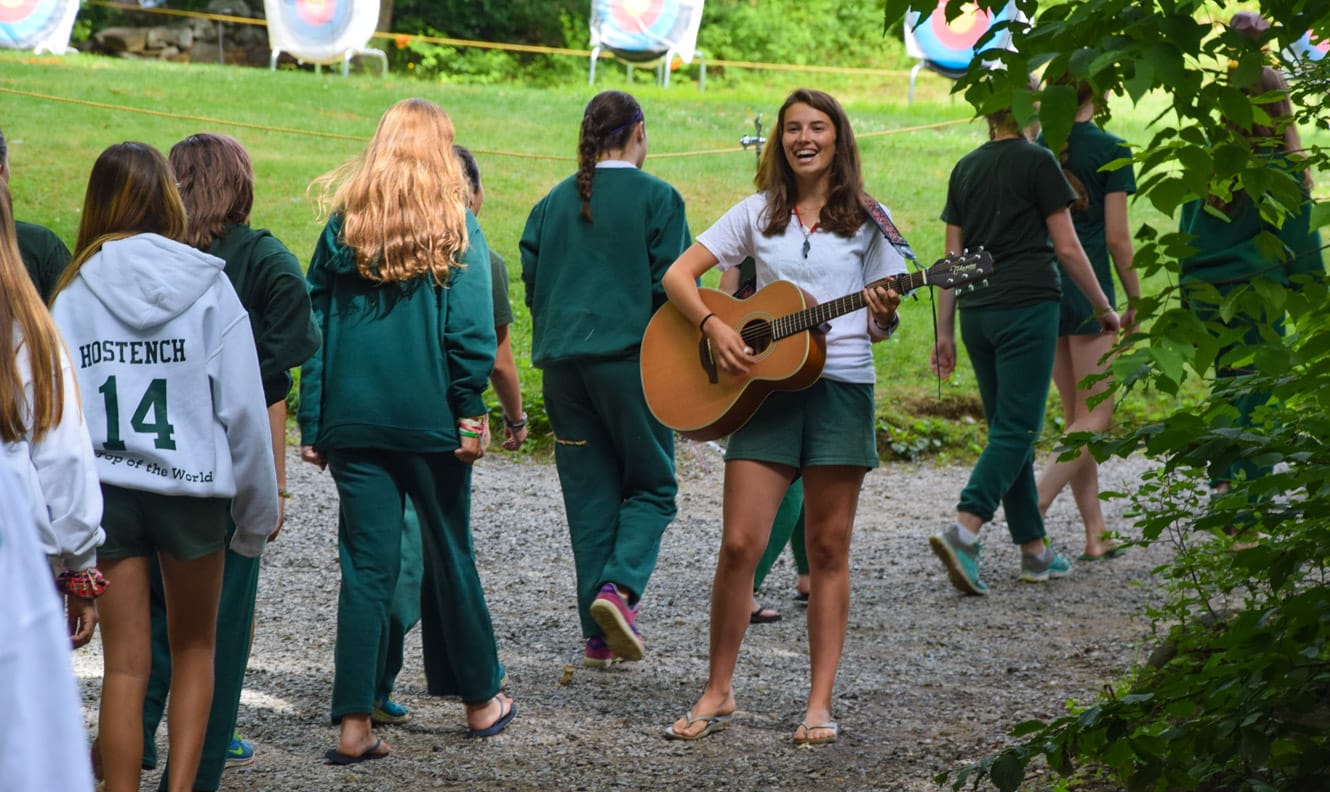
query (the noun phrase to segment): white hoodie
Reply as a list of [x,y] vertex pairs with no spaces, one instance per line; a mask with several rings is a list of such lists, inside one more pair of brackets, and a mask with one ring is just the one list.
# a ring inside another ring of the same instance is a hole
[[[79,398],[75,375],[66,352],[61,348],[63,386],[61,422],[44,434],[40,441],[33,442],[30,435],[21,441],[3,444],[5,454],[31,494],[31,502],[38,506],[31,519],[38,527],[41,544],[54,566],[75,572],[96,565],[96,551],[105,538],[101,528],[102,497],[90,439]],[[16,350],[17,367],[23,380],[28,405],[32,405],[33,395],[28,344],[21,339]],[[29,427],[32,422],[30,412],[27,417]],[[15,334],[22,332],[15,323]]]
[[141,234],[106,244],[80,267],[78,276],[57,296],[52,312],[68,346],[80,386],[101,480],[107,484],[168,495],[233,498],[232,513],[237,529],[230,548],[243,555],[257,557],[278,518],[278,496],[269,425],[255,347],[247,315],[223,270],[223,260],[155,234]]

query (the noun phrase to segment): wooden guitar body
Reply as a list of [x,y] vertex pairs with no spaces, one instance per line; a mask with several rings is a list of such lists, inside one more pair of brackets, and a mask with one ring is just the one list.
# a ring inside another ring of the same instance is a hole
[[826,355],[825,336],[818,331],[801,332],[773,341],[768,325],[778,318],[799,312],[816,304],[815,299],[791,283],[777,280],[744,301],[717,290],[700,288],[703,301],[716,316],[709,321],[721,321],[745,334],[758,359],[743,377],[727,373],[712,358],[707,337],[668,302],[658,310],[646,329],[641,348],[642,382],[647,404],[659,421],[692,440],[703,441],[727,436],[745,424],[771,392],[800,390],[811,386],[822,373]]

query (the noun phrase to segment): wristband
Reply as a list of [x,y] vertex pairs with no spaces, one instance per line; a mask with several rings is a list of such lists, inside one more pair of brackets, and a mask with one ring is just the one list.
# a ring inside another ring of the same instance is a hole
[[460,429],[459,432],[460,435],[466,437],[477,438],[481,437],[481,433],[474,431],[466,429]]
[[503,419],[507,428],[514,431],[522,429],[527,425],[528,417],[527,413],[524,410],[519,420],[517,421],[510,421],[505,413]]
[[278,492],[279,498],[284,499],[289,499],[292,497],[289,491],[279,487]]
[[890,333],[896,329],[900,322],[899,312],[892,313],[892,319],[885,325],[879,323],[874,315],[870,313],[870,317],[874,325],[881,331],[885,333]]
[[62,592],[68,595],[84,599],[94,599],[102,595],[109,586],[109,582],[95,567],[75,572],[67,570],[60,573],[56,579],[57,588]]
[[715,316],[714,312],[709,313],[701,319],[698,325],[700,331],[704,332],[704,327],[707,321]]

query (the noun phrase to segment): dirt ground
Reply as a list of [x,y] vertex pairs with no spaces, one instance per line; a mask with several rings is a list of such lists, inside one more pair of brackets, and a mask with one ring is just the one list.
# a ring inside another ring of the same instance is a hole
[[[411,723],[379,730],[392,749],[390,758],[351,767],[327,767],[321,757],[337,736],[328,719],[337,593],[336,494],[329,476],[290,457],[288,528],[264,557],[257,630],[238,728],[257,748],[257,764],[226,772],[225,790],[576,790],[676,788],[886,790],[934,790],[933,775],[978,759],[1005,744],[1010,726],[1027,719],[1058,717],[1069,701],[1086,701],[1148,653],[1150,642],[1142,608],[1158,596],[1150,571],[1166,558],[1167,547],[1135,548],[1120,559],[1077,564],[1070,578],[1036,586],[1017,581],[1018,558],[1000,518],[985,530],[984,570],[992,592],[982,599],[955,592],[927,545],[927,536],[946,524],[968,472],[961,468],[891,464],[869,474],[863,491],[852,552],[853,605],[834,707],[842,734],[835,745],[801,749],[790,741],[808,688],[804,611],[791,601],[795,573],[788,552],[771,572],[762,599],[784,613],[781,622],[750,627],[735,679],[740,714],[730,728],[696,744],[667,741],[662,730],[690,706],[705,681],[710,583],[720,531],[720,460],[713,448],[683,443],[679,449],[679,516],[667,534],[639,622],[647,641],[647,658],[603,671],[584,669],[573,598],[573,568],[555,470],[551,464],[489,457],[476,469],[472,524],[481,571],[518,715],[508,731],[490,740],[467,740],[460,702],[427,697],[414,632],[396,697],[413,712]],[[1080,526],[1069,495],[1055,503],[1048,525],[1056,546],[1074,556],[1080,549]],[[100,648],[96,642],[76,657],[90,723],[99,689]],[[1130,460],[1105,467],[1104,488],[1129,489],[1144,463]],[[1108,505],[1111,526],[1129,533],[1117,505]],[[145,772],[143,789],[156,789],[157,772]]]

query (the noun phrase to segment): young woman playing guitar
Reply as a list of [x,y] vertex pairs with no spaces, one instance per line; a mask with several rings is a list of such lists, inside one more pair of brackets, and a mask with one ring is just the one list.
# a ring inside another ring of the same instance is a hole
[[[835,318],[826,337],[826,362],[822,377],[806,390],[773,393],[748,422],[731,436],[726,454],[722,542],[713,586],[709,678],[705,691],[689,711],[666,730],[668,738],[696,740],[727,724],[736,709],[732,681],[740,646],[749,621],[755,569],[785,490],[798,477],[804,480],[807,548],[812,571],[808,613],[811,683],[805,716],[793,734],[797,744],[834,742],[839,731],[831,712],[832,689],[848,622],[850,538],[863,476],[878,464],[874,433],[874,368],[870,343],[888,338],[898,322],[899,294],[881,286],[863,291],[867,308]],[[867,283],[906,271],[903,257],[881,233],[864,206],[860,158],[848,118],[835,98],[817,90],[799,89],[789,96],[779,111],[780,145],[766,148],[755,183],[759,191],[733,207],[674,262],[662,282],[673,305],[708,337],[719,367],[732,374],[743,374],[758,358],[737,330],[710,314],[698,291],[697,278],[716,265],[724,271],[752,255],[756,261],[759,288],[778,280],[788,280],[822,301],[864,289]]]

